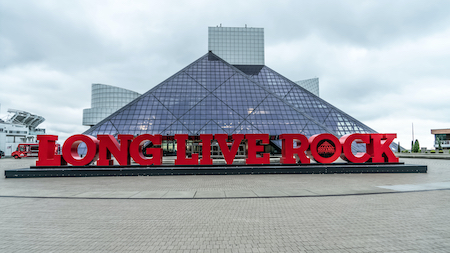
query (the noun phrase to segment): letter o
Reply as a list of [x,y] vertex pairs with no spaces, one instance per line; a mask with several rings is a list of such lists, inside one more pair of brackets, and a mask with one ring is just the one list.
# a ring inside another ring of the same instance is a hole
[[[79,135],[74,135],[68,138],[65,142],[62,149],[63,157],[66,162],[75,166],[83,166],[88,164],[97,159],[98,155],[98,147],[99,141],[95,137],[87,135],[77,134]],[[78,155],[78,147],[83,141],[86,145],[87,149],[86,155],[82,158]]]
[[309,138],[310,146],[309,152],[312,154],[314,160],[320,163],[331,163],[335,161],[340,156],[342,148],[338,138],[334,135],[327,133],[322,134],[314,135]]

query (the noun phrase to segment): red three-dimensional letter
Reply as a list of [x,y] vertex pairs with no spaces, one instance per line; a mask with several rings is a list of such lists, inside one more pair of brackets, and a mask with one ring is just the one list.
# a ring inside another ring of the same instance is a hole
[[217,141],[218,143],[225,160],[227,164],[232,164],[235,157],[237,153],[239,146],[241,142],[244,138],[244,134],[234,134],[232,135],[233,141],[232,145],[230,149],[228,148],[227,143],[228,135],[226,134],[215,134],[214,137]]
[[390,148],[390,145],[397,135],[395,134],[370,134],[371,140],[370,145],[367,146],[367,152],[371,155],[373,163],[383,163],[385,162],[390,163],[394,163],[400,161],[398,159]]
[[367,150],[367,144],[370,144],[370,134],[360,134],[356,133],[358,134],[353,134],[345,135],[340,138],[340,142],[343,148],[343,153],[341,154],[341,158],[346,161],[348,161],[354,163],[363,163],[367,162],[370,158],[370,156],[367,152],[365,153],[357,153],[355,156],[352,151],[352,144],[355,140],[356,143],[365,143],[366,145],[366,150]]
[[[282,141],[282,156],[279,163],[286,164],[295,164],[299,161],[306,164],[310,163],[310,159],[306,156],[305,151],[309,148],[309,143],[307,137],[301,134],[283,134],[279,136]],[[298,144],[300,141],[300,146],[294,148],[294,140]]]
[[59,166],[62,164],[66,164],[61,155],[55,155],[55,149],[56,141],[58,140],[58,136],[54,135],[37,135],[37,139],[39,142],[39,146],[38,159],[36,162],[36,166]]
[[[342,148],[338,138],[332,134],[326,133],[314,135],[309,138],[310,147],[307,153],[312,153],[313,159],[320,163],[332,163],[340,156]],[[319,154],[318,149],[322,147],[326,150],[326,147],[329,147],[329,150],[327,150],[329,157],[325,157]],[[330,146],[334,144],[334,147]]]
[[161,145],[162,141],[162,135],[156,135],[144,134],[138,136],[131,142],[130,147],[130,154],[134,161],[141,165],[161,165],[162,163],[163,152],[162,148],[147,148],[146,151],[147,155],[151,155],[153,157],[149,158],[145,157],[143,153],[143,147],[146,142],[150,141],[154,145]]
[[116,139],[111,135],[98,135],[97,138],[99,141],[99,158],[96,165],[103,166],[113,165],[113,161],[111,158],[111,153],[120,165],[130,165],[129,145],[134,136],[132,135],[118,135],[118,139],[120,140],[120,146]]
[[269,135],[267,134],[246,134],[244,139],[247,139],[248,147],[248,156],[246,160],[246,164],[270,164],[270,154],[268,153],[263,153],[263,157],[257,157],[257,152],[263,152],[264,150],[264,146],[262,145],[257,145],[257,140],[261,140],[262,144],[266,144],[265,145],[269,144]]
[[[68,138],[65,142],[62,149],[63,157],[66,162],[75,166],[83,166],[88,164],[96,160],[98,156],[98,147],[99,141],[95,137],[87,135],[77,134],[79,135],[74,135]],[[81,142],[85,143],[87,148],[87,152],[85,156],[81,158],[78,153],[78,147]]]
[[198,159],[199,155],[197,153],[193,153],[191,158],[187,158],[186,155],[186,140],[188,139],[188,135],[186,134],[175,134],[175,138],[177,142],[177,157],[175,160],[175,165],[197,165],[198,163]]
[[202,134],[201,133],[200,138],[202,142],[202,157],[200,160],[200,164],[203,165],[209,165],[213,164],[213,160],[211,158],[211,142],[213,138],[213,135],[211,134]]

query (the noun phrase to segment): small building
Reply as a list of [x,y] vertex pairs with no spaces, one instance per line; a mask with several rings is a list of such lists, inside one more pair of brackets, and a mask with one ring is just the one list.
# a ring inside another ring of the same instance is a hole
[[435,137],[435,142],[434,146],[437,150],[439,147],[439,142],[440,144],[442,149],[450,149],[450,129],[431,129],[431,135],[432,133]]

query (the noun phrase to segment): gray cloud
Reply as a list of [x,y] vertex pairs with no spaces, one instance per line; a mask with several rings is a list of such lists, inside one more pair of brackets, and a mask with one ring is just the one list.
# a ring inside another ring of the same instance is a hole
[[449,127],[447,98],[450,73],[447,69],[450,63],[450,4],[446,1],[198,1],[0,1],[0,115],[4,115],[7,108],[16,108],[44,116],[48,120],[42,124],[50,134],[59,134],[61,139],[87,129],[81,125],[82,109],[90,107],[90,83],[103,83],[117,86],[143,93],[172,75],[207,52],[207,27],[215,25],[265,27],[266,64],[292,80],[320,77],[321,97],[378,131],[398,132],[401,143],[410,143],[411,123],[417,125],[417,135],[423,145],[431,147],[433,138],[428,129]]

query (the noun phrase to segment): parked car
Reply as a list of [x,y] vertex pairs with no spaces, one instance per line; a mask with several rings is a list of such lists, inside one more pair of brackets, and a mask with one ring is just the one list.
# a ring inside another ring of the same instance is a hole
[[0,159],[5,156],[5,154],[1,149],[0,152]]

